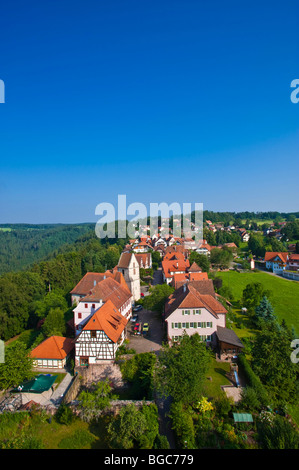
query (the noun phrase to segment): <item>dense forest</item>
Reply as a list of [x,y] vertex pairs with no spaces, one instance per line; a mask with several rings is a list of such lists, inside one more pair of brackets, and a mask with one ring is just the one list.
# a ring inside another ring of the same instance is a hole
[[[94,231],[90,231],[71,244],[65,244],[47,259],[34,264],[27,271],[11,272],[0,275],[0,339],[7,340],[29,328],[35,328],[39,320],[52,309],[59,308],[66,312],[70,306],[69,297],[70,290],[76,285],[86,272],[90,271],[103,272],[116,266],[126,240],[101,240],[97,238]],[[66,300],[65,305],[62,299]]]
[[32,264],[40,260],[44,259],[65,244],[70,244],[75,242],[78,238],[94,228],[93,224],[69,225],[26,225],[17,224],[15,225],[0,225],[0,274],[14,271],[27,269]]

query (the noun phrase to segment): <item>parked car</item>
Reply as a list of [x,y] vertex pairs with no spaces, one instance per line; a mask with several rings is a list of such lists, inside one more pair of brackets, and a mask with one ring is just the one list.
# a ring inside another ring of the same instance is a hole
[[142,310],[143,306],[142,308],[142,305],[137,305],[133,308],[133,312],[136,312]]
[[142,323],[136,323],[134,329],[134,334],[136,335],[140,335],[142,330]]
[[134,313],[136,314],[133,314],[130,320],[130,321],[134,323],[137,322],[139,317],[138,318],[138,314]]
[[143,334],[147,334],[149,331],[149,325],[148,323],[144,323],[143,328]]

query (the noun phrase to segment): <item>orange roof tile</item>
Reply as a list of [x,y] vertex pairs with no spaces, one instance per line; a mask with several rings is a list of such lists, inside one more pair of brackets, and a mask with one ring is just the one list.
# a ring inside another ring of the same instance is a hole
[[223,314],[228,312],[218,300],[216,300],[213,286],[213,282],[210,280],[208,281],[194,281],[186,284],[178,289],[169,297],[165,307],[165,319],[178,308],[190,309],[193,308],[205,308],[218,319],[218,314]]
[[30,352],[30,356],[33,358],[46,359],[64,359],[70,352],[74,348],[74,344],[72,339],[64,337],[58,336],[51,336],[45,340]]
[[83,330],[88,331],[95,330],[100,331],[104,331],[107,336],[114,342],[117,342],[120,337],[122,332],[127,324],[126,318],[121,315],[119,311],[116,307],[111,300],[109,300],[99,308],[84,326]]
[[111,277],[107,277],[107,278],[97,284],[80,302],[88,301],[90,302],[102,300],[104,303],[109,299],[113,302],[118,309],[121,308],[124,303],[131,299],[132,295],[130,291],[125,287],[120,284]]
[[271,261],[278,256],[281,260],[282,262],[286,263],[288,259],[288,253],[286,252],[266,252],[265,255],[264,260],[267,261]]

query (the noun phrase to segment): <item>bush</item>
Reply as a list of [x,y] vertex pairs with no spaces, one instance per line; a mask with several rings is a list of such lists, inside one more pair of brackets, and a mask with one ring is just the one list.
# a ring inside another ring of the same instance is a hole
[[238,357],[238,361],[239,365],[247,379],[249,386],[255,390],[256,396],[260,403],[260,407],[269,405],[269,399],[268,394],[266,390],[258,376],[254,373],[251,367],[244,354],[240,354]]
[[170,446],[167,437],[164,435],[157,434],[157,435],[154,442],[153,449],[157,449],[166,450],[170,448]]
[[68,425],[74,420],[74,415],[71,409],[65,404],[61,404],[57,411],[55,415],[55,417],[58,423]]
[[241,394],[242,398],[242,404],[245,409],[255,411],[261,408],[261,404],[256,389],[253,387],[246,387],[242,390]]
[[62,439],[58,445],[59,449],[80,449],[85,447],[91,444],[94,440],[94,436],[90,434],[87,430],[81,430],[76,430],[73,434]]
[[216,400],[215,401],[216,412],[218,416],[223,417],[229,415],[227,414],[231,411],[232,405],[232,404],[231,400],[228,399],[226,395],[222,395],[221,397]]
[[299,449],[299,434],[295,427],[284,418],[278,415],[275,418],[272,424],[270,424],[265,420],[258,422],[258,434],[260,443],[262,448],[267,449]]
[[172,421],[172,429],[175,431],[178,442],[179,448],[183,448],[192,449],[196,448],[195,445],[195,430],[192,415],[189,409],[185,409],[183,404],[179,402],[174,402],[171,406],[169,415]]

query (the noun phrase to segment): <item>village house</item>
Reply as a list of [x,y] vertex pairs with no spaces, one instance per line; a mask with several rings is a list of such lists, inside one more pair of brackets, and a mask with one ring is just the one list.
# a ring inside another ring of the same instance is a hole
[[238,232],[241,238],[242,242],[248,242],[250,238],[250,234],[245,231],[247,230],[243,229],[239,229]]
[[266,264],[266,268],[271,271],[275,273],[281,273],[287,268],[288,260],[288,253],[286,252],[266,252],[265,255],[264,260]]
[[186,273],[175,273],[170,284],[176,289],[180,287],[185,284],[189,281],[193,281],[208,280],[208,274],[205,272],[190,272],[190,270]]
[[147,242],[143,241],[142,241],[133,247],[134,252],[137,253],[145,253],[151,250],[152,248]]
[[33,358],[33,367],[41,369],[61,369],[65,367],[68,360],[71,356],[74,346],[73,340],[69,338],[58,336],[53,335],[45,340],[36,347],[30,352],[30,357]]
[[204,239],[202,243],[196,248],[196,252],[200,254],[205,254],[203,255],[209,256],[211,251],[214,247],[208,244],[206,240]]
[[127,319],[131,318],[133,297],[128,287],[120,284],[111,277],[106,277],[95,285],[85,297],[81,299],[78,305],[74,309],[74,324],[75,334],[78,335],[82,330],[87,321],[92,317],[97,310],[101,308],[103,304],[109,300],[111,300],[120,313]]
[[299,254],[290,254],[288,260],[288,266],[287,268],[292,271],[298,271],[299,269]]
[[169,284],[172,282],[173,275],[176,273],[186,273],[190,266],[189,259],[185,260],[184,255],[178,252],[176,253],[169,253],[165,255],[162,264],[162,269],[163,281]]
[[168,299],[165,305],[165,312],[164,317],[167,327],[167,337],[169,344],[179,341],[184,333],[191,335],[198,333],[202,340],[213,347],[217,344],[216,330],[218,326],[226,327],[226,315],[227,311],[221,303],[216,298],[212,280],[203,280],[199,281],[191,281],[186,283],[175,291]]
[[126,337],[126,326],[129,320],[123,316],[111,300],[107,300],[101,307],[94,312],[82,329],[75,342],[75,366],[87,366],[91,364],[101,364],[107,361],[113,361],[117,350],[123,343]]
[[150,269],[152,266],[152,256],[150,252],[146,253],[136,253],[135,255],[135,259],[136,257],[140,269]]
[[114,271],[115,272],[109,271],[104,272],[106,273],[101,273],[87,272],[84,276],[74,288],[70,291],[71,297],[72,305],[77,304],[100,282],[108,277],[111,277],[121,285],[128,288],[124,278],[120,272]]

